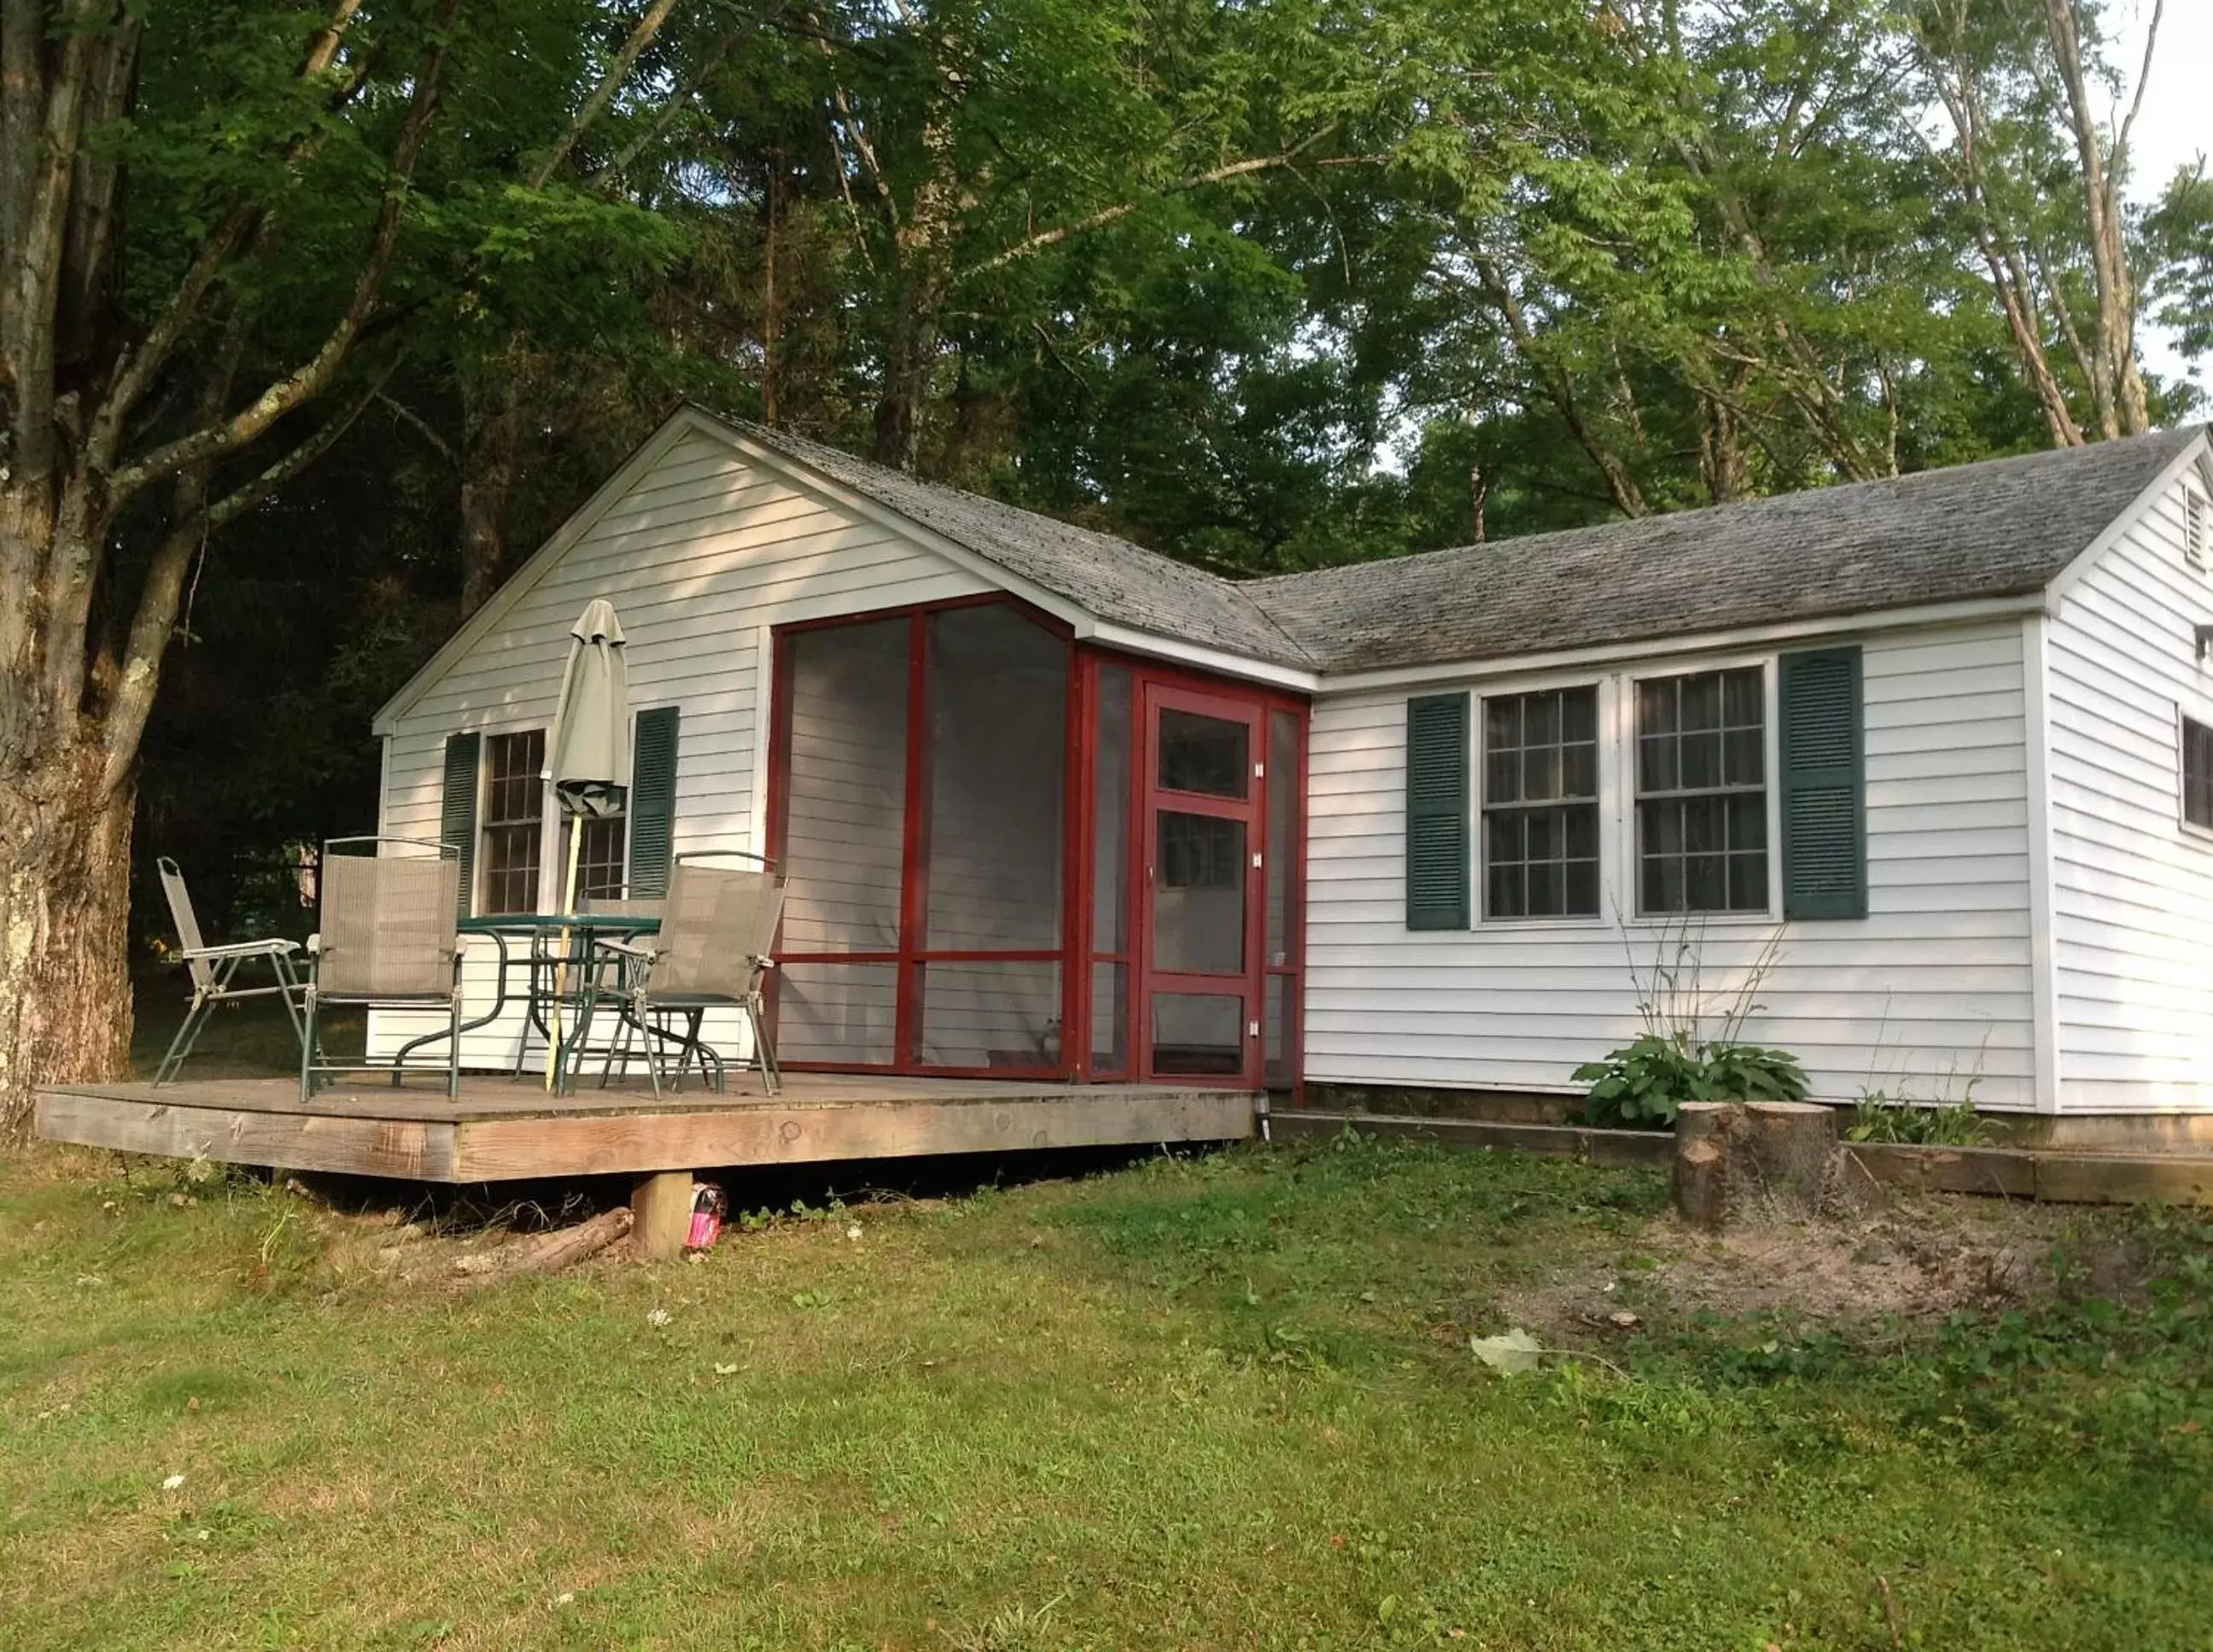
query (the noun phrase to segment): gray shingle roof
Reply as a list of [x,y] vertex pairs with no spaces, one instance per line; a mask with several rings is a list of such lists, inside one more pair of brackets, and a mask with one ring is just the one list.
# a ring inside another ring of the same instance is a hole
[[1253,582],[1243,588],[1329,672],[1490,659],[2039,591],[2091,544],[2202,431],[2192,428],[1722,506]]
[[926,482],[810,441],[745,421],[722,420],[750,439],[788,455],[1028,582],[1067,599],[1099,619],[1165,637],[1220,649],[1248,658],[1310,670],[1316,662],[1247,595],[1241,585],[1112,536],[1071,525],[985,497]]
[[2047,584],[2202,433],[2199,427],[1690,511],[1261,580],[1233,582],[1108,535],[905,475],[784,432],[728,418],[731,427],[1109,623],[1268,662],[1332,673],[1491,659],[2033,592]]

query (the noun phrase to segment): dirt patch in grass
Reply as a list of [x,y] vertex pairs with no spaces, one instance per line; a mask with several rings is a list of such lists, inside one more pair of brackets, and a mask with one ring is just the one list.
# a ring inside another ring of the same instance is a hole
[[2095,1215],[2047,1206],[1934,1195],[1855,1218],[1747,1228],[1717,1236],[1691,1228],[1670,1214],[1649,1220],[1625,1253],[1584,1257],[1509,1301],[1530,1327],[1558,1334],[1619,1326],[1617,1315],[1634,1311],[1641,1322],[1655,1316],[1789,1314],[1844,1330],[1887,1322],[1934,1322],[1960,1312],[1988,1314],[2048,1298],[2072,1278],[2100,1294],[2125,1296],[2139,1286],[2137,1250],[2125,1234]]

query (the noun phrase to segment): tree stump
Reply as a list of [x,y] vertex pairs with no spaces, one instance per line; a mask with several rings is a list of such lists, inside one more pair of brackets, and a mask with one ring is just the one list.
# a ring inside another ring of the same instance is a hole
[[1838,1147],[1832,1109],[1814,1102],[1686,1102],[1678,1116],[1673,1173],[1675,1203],[1684,1218],[1710,1230],[1753,1221],[1800,1219],[1821,1216],[1836,1199]]

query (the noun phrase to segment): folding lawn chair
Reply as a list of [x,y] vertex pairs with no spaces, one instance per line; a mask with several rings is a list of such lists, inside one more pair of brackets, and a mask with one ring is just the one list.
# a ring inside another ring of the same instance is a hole
[[[459,851],[454,845],[372,836],[330,840],[322,858],[320,929],[308,942],[310,968],[306,991],[301,1089],[302,1101],[312,1096],[319,1076],[389,1064],[395,1085],[404,1071],[397,1064],[319,1062],[314,1027],[322,1005],[338,1003],[377,1008],[443,1009],[448,1018],[447,1094],[457,1097],[462,1000],[458,930]],[[386,850],[430,851],[390,854]]]
[[[290,939],[271,938],[211,946],[205,944],[179,864],[164,856],[155,863],[193,990],[189,1009],[153,1077],[155,1086],[173,1081],[183,1061],[190,1055],[214,1009],[221,1004],[268,996],[280,997],[296,1037],[304,1038],[299,1000],[304,984],[291,960],[300,948]],[[274,984],[246,987],[232,984],[240,966],[256,960],[266,960],[275,978]]]
[[[633,942],[602,942],[602,952],[625,961],[626,977],[622,990],[629,1021],[647,1033],[645,1052],[655,1094],[660,1094],[667,1043],[679,1046],[672,1087],[680,1087],[686,1067],[694,1059],[718,1093],[727,1089],[723,1060],[699,1035],[705,1015],[710,1009],[736,1009],[747,1016],[765,1087],[771,1095],[780,1090],[781,1074],[765,1026],[764,991],[785,895],[785,880],[770,862],[740,851],[675,856],[659,934]],[[759,862],[759,869],[715,868],[699,863],[724,857]],[[682,1016],[686,1024],[681,1033],[662,1028],[661,1019]]]

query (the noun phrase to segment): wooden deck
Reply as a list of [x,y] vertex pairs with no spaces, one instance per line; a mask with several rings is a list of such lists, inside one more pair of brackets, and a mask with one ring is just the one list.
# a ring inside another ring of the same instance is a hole
[[655,1098],[640,1083],[553,1098],[527,1079],[466,1075],[457,1100],[432,1080],[340,1082],[302,1106],[294,1079],[261,1078],[42,1087],[37,1094],[36,1132],[44,1139],[149,1155],[456,1184],[595,1173],[647,1174],[703,1168],[1038,1149],[1241,1139],[1255,1132],[1255,1098],[1245,1091],[1150,1085],[1075,1085],[1034,1082],[789,1074],[779,1096],[765,1097],[754,1074],[733,1075],[726,1096],[692,1088]]

